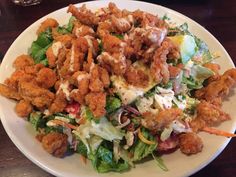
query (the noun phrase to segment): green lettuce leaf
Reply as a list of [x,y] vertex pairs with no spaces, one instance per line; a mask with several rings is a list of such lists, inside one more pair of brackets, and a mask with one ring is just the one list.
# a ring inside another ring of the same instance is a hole
[[33,42],[29,50],[29,52],[30,56],[34,59],[35,63],[41,63],[45,65],[46,67],[48,64],[48,62],[46,56],[46,52],[48,48],[52,45],[53,38],[52,37],[52,33],[50,28],[47,29],[47,30],[39,34],[37,40]]
[[74,25],[75,24],[73,24],[76,19],[73,15],[69,20],[68,24],[66,25],[57,27],[57,32],[64,35],[65,34],[71,33],[73,29]]
[[91,161],[94,168],[100,173],[104,173],[112,171],[116,172],[120,172],[127,171],[130,167],[130,166],[126,161],[122,160],[122,159],[117,162],[115,161],[112,149],[113,144],[110,142],[104,141],[98,148],[97,150],[89,154],[88,157]]
[[31,123],[35,130],[38,130],[40,128],[45,128],[46,126],[46,119],[43,118],[43,114],[40,112],[32,112],[29,116],[28,121],[29,119],[30,124]]
[[[139,139],[131,150],[132,151],[134,155],[133,156],[132,161],[138,161],[146,157],[151,154],[155,149],[156,151],[157,143],[153,145],[149,145],[143,142]],[[142,128],[142,132],[143,136],[151,141],[155,141],[154,138],[146,129]]]

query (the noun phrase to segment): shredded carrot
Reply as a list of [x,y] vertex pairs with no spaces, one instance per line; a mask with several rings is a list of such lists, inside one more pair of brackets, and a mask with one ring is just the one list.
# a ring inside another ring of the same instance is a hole
[[205,127],[201,130],[206,132],[212,134],[214,134],[219,136],[230,137],[236,137],[236,134],[234,134],[220,130],[210,127]]
[[156,144],[154,141],[151,141],[145,138],[141,131],[139,129],[138,133],[138,136],[141,141],[147,144],[151,145]]
[[84,117],[81,117],[78,123],[81,124],[85,124],[86,120]]
[[55,119],[50,121],[52,121],[52,122],[58,125],[59,125],[69,128],[74,129],[78,129],[76,128],[78,127],[73,125],[60,120]]
[[86,164],[87,164],[87,158],[84,156],[82,155],[80,156],[83,163]]

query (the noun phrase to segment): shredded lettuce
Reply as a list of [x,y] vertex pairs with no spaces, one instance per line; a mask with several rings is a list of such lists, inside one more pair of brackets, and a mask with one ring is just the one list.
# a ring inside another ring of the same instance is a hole
[[158,166],[164,171],[168,171],[168,169],[164,163],[162,158],[157,156],[155,156],[152,152],[152,156],[157,163]]
[[93,166],[99,173],[103,173],[111,171],[120,172],[122,172],[128,170],[130,167],[130,165],[125,161],[121,159],[119,161],[115,161],[115,160],[112,148],[111,150],[112,144],[111,142],[104,141],[98,148],[98,149],[88,155],[88,157],[91,161]]
[[89,121],[88,121],[84,124],[80,125],[77,130],[74,130],[73,133],[78,136],[81,140],[86,146],[89,152],[91,151],[89,142],[92,136],[95,135],[102,138],[103,139],[109,141],[117,140],[121,140],[123,138],[124,134],[120,132],[120,130],[116,128],[104,117],[102,117],[99,122],[99,123],[94,122],[93,120]]
[[183,76],[182,81],[182,83],[185,83],[187,85],[188,89],[192,90],[193,89],[199,89],[203,87],[203,82],[208,78],[213,75],[214,75],[214,72],[207,68],[200,65],[193,65],[190,69],[190,75],[189,77]]
[[[153,145],[149,145],[143,142],[142,142],[139,138],[133,147],[132,146],[131,152],[133,152],[133,156],[132,161],[138,161],[146,157],[151,154],[155,149],[156,151],[157,143]],[[151,141],[155,141],[154,138],[150,133],[150,132],[143,128],[142,127],[142,132],[143,136]]]
[[199,55],[202,58],[200,62],[202,64],[207,63],[213,60],[213,58],[206,43],[196,36],[194,36],[196,44],[198,48],[197,54],[195,55]]
[[82,141],[79,141],[77,145],[76,152],[86,157],[87,157],[87,149],[85,145]]
[[211,76],[214,75],[214,72],[211,70],[207,68],[200,65],[193,65],[193,66],[190,71],[190,75],[198,81],[202,83],[204,83],[202,82]]

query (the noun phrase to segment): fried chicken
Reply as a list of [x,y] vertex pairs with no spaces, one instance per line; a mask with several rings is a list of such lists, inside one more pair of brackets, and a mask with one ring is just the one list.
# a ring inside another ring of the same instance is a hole
[[48,134],[44,136],[43,135],[42,141],[42,145],[45,150],[49,153],[57,157],[62,157],[64,156],[66,151],[67,151],[67,144],[68,146],[67,139],[67,135],[55,132],[53,132]]

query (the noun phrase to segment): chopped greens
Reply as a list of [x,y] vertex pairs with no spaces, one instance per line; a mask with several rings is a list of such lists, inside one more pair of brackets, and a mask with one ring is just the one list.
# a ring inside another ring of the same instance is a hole
[[61,34],[67,34],[71,33],[74,25],[74,22],[76,19],[73,15],[69,20],[68,24],[63,26],[58,26],[57,28],[57,32]]
[[31,123],[35,130],[38,130],[40,128],[45,128],[46,124],[46,119],[43,118],[43,114],[40,112],[32,112],[29,117],[28,119],[30,123]]
[[46,52],[48,48],[52,45],[53,38],[52,37],[52,33],[50,28],[47,29],[47,30],[39,34],[39,35],[36,41],[33,42],[30,49],[29,48],[29,53],[32,57],[34,59],[35,63],[41,63],[45,65],[46,66],[48,66],[48,62],[46,56]]
[[106,109],[107,113],[109,113],[113,112],[119,108],[121,107],[121,101],[120,99],[113,96],[108,96],[106,102]]
[[[140,140],[137,140],[136,144],[133,146],[131,150],[133,153],[134,154],[132,160],[134,161],[138,161],[148,156],[149,155],[156,149],[157,145],[158,144],[150,145],[146,144]],[[152,141],[154,141],[154,138],[146,129],[142,128],[142,133],[144,136],[146,138]]]

